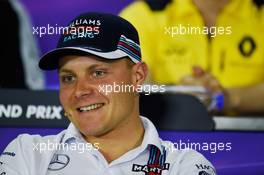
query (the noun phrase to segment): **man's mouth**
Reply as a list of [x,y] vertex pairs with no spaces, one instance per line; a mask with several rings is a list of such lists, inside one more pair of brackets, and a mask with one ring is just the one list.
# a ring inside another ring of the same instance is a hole
[[90,105],[77,108],[77,111],[80,112],[86,112],[97,109],[103,106],[105,104],[103,103],[95,103],[97,104],[92,104]]

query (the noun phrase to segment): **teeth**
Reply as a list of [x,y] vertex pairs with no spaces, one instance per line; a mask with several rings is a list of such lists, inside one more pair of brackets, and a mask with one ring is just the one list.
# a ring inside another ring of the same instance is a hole
[[77,109],[81,112],[86,112],[91,110],[96,109],[104,105],[102,104],[104,103],[97,103],[99,104],[94,104],[84,107],[79,108]]

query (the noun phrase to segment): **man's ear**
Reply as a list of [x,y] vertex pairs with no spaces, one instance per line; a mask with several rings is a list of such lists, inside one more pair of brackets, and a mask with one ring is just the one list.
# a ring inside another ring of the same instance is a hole
[[142,85],[144,82],[148,74],[148,68],[146,64],[147,63],[141,62],[140,62],[136,64],[132,67],[133,75],[134,75],[133,78],[133,83],[136,85]]

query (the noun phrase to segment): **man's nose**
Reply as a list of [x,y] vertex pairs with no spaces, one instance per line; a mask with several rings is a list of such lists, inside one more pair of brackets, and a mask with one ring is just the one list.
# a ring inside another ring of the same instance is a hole
[[89,96],[93,93],[94,89],[94,88],[90,83],[85,80],[78,80],[75,87],[75,97],[79,99],[80,98],[84,98]]

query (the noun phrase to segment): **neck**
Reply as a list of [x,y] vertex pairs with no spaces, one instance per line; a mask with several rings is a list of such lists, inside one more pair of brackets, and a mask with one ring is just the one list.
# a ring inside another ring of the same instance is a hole
[[193,0],[193,2],[200,12],[204,19],[206,26],[210,27],[214,25],[216,25],[215,24],[217,17],[221,11],[227,4],[230,0]]
[[139,115],[135,115],[135,116],[127,118],[127,121],[125,121],[120,126],[109,132],[103,135],[97,137],[93,136],[86,137],[86,140],[90,143],[95,144],[93,143],[98,143],[99,145],[99,151],[103,154],[105,158],[108,162],[109,163],[123,155],[125,153],[141,145],[143,139],[144,133],[144,128],[140,118]]

